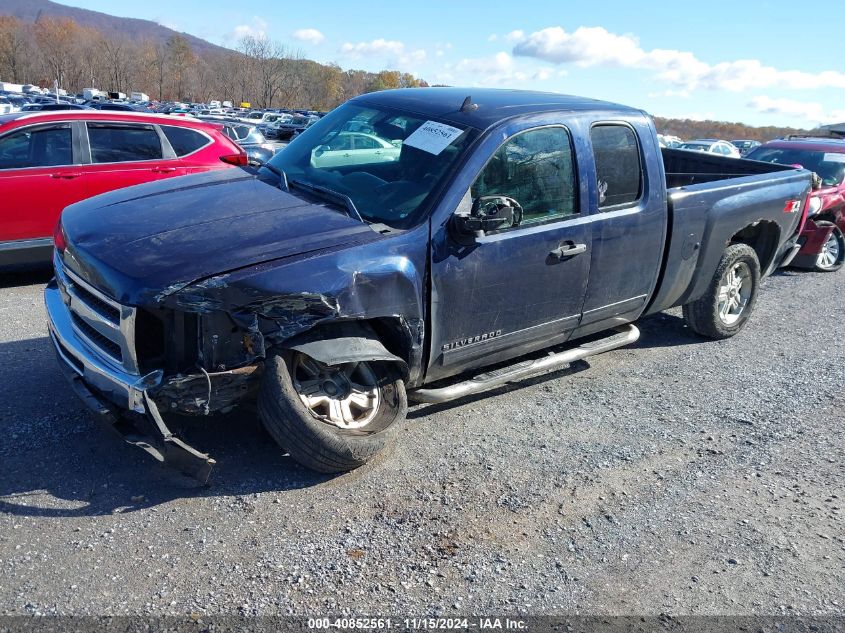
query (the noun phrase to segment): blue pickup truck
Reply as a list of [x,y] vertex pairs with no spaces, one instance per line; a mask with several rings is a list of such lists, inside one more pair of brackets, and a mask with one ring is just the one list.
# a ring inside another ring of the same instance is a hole
[[692,331],[715,339],[733,336],[745,326],[754,307],[761,278],[794,256],[811,184],[810,171],[659,147],[652,119],[643,111],[596,100],[533,92],[431,88],[381,92],[355,98],[318,121],[258,171],[227,170],[152,183],[104,194],[66,208],[56,234],[55,277],[44,292],[52,341],[75,390],[107,426],[160,459],[206,480],[215,460],[185,443],[167,427],[169,414],[214,416],[251,399],[271,436],[300,463],[322,472],[338,472],[361,466],[383,447],[390,429],[405,416],[408,401],[441,402],[482,391],[634,342],[639,335],[634,320],[679,305]]

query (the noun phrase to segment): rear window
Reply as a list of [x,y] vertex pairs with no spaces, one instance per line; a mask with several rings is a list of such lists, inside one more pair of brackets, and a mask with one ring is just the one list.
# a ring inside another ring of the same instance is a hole
[[249,144],[256,144],[265,143],[266,139],[262,133],[258,129],[253,128],[242,142]]
[[104,163],[158,160],[163,158],[161,143],[158,134],[153,126],[112,123],[91,123],[87,124],[92,163]]
[[642,187],[642,169],[638,145],[635,133],[631,128],[621,125],[599,125],[592,128],[591,137],[596,166],[599,195],[599,208],[603,209],[633,203],[639,199]]
[[209,139],[205,136],[197,131],[187,128],[171,126],[162,126],[162,129],[177,156],[181,157],[192,153],[210,143]]

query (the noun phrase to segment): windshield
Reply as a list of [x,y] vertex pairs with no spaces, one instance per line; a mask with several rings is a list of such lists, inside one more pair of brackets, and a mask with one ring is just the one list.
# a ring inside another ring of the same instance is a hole
[[707,144],[701,143],[682,143],[679,147],[681,149],[685,149],[701,151],[707,151],[711,145],[708,142]]
[[429,196],[438,188],[474,137],[473,132],[395,110],[346,104],[336,109],[310,126],[269,162],[273,168],[284,171],[295,193],[297,183],[318,186],[349,197],[362,217],[367,221],[383,223],[394,228],[407,228],[414,225],[424,211]]
[[786,165],[798,165],[817,174],[822,180],[822,184],[826,186],[836,186],[842,184],[845,179],[845,152],[826,151],[792,148],[758,147],[746,155],[747,159]]

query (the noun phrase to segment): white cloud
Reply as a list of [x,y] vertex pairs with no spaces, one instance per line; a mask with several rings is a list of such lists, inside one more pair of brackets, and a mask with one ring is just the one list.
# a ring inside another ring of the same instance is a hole
[[751,99],[748,106],[761,113],[770,114],[775,114],[801,121],[810,126],[840,122],[845,120],[845,109],[828,110],[819,102],[807,102],[783,98],[771,98],[767,96],[758,96]]
[[443,70],[432,78],[438,83],[460,84],[483,87],[510,87],[516,84],[534,81],[545,81],[559,74],[556,69],[545,67],[538,68],[516,59],[504,50],[493,55],[479,58],[463,58],[456,62],[448,62],[442,65]]
[[495,34],[490,34],[487,39],[488,42],[493,42],[497,41],[499,36],[498,35],[494,33]]
[[240,39],[244,37],[248,37],[262,38],[267,36],[268,22],[259,16],[254,16],[249,24],[243,24],[235,26],[232,32],[232,37],[235,39]]
[[[404,42],[393,40],[387,40],[380,38],[369,42],[345,43],[340,47],[340,52],[350,59],[355,60],[370,57],[382,58],[389,63],[404,67],[423,62],[427,59],[427,52],[423,49],[407,50]],[[451,48],[451,44],[446,46]]]
[[387,55],[398,56],[404,54],[405,48],[404,42],[379,38],[370,42],[348,43],[344,43],[341,47],[340,52],[352,59],[360,59],[364,57],[383,56]]
[[323,33],[316,29],[310,28],[295,30],[292,35],[294,39],[314,45],[319,45],[326,39]]
[[550,27],[533,33],[517,42],[513,50],[514,55],[532,57],[558,64],[571,63],[582,67],[603,66],[643,69],[657,73],[658,78],[688,92],[699,88],[739,92],[749,89],[776,87],[801,90],[827,88],[845,88],[845,74],[837,71],[826,71],[815,73],[792,70],[780,70],[753,59],[748,59],[709,64],[699,60],[692,52],[666,49],[644,50],[633,35],[612,33],[601,27],[580,27],[571,33],[560,27]]
[[525,35],[523,30],[515,30],[505,35],[505,39],[509,42],[517,42],[523,39]]

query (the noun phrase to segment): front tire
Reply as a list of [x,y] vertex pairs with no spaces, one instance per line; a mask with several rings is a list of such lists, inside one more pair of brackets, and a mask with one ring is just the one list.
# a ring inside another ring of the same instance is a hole
[[752,312],[756,303],[761,278],[760,265],[756,253],[749,245],[739,243],[730,245],[726,248],[707,290],[701,298],[683,306],[683,315],[690,328],[700,335],[714,339],[724,339],[734,336],[744,327]]
[[820,227],[832,226],[833,228],[825,243],[822,245],[822,249],[817,258],[815,265],[815,270],[821,272],[834,272],[840,269],[845,261],[845,236],[838,226],[830,222],[820,221],[815,224]]
[[337,366],[327,366],[299,352],[285,350],[270,357],[265,365],[258,401],[259,413],[264,426],[277,443],[287,449],[294,459],[307,468],[324,473],[345,472],[359,467],[371,460],[387,443],[390,428],[405,417],[407,410],[407,398],[403,381],[394,365],[383,362],[349,363]]

